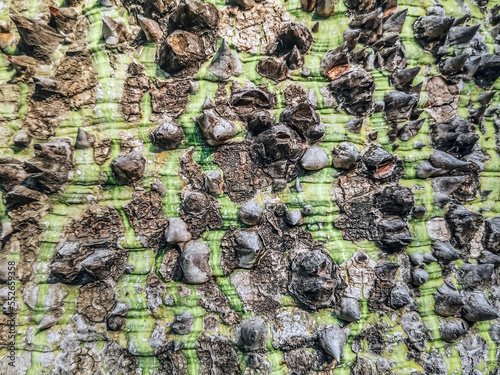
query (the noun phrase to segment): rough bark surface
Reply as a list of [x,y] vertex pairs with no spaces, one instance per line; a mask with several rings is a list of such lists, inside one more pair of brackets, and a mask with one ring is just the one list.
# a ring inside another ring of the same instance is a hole
[[14,0],[0,3],[0,374],[115,375],[373,375],[426,374],[500,375],[500,0],[225,0]]

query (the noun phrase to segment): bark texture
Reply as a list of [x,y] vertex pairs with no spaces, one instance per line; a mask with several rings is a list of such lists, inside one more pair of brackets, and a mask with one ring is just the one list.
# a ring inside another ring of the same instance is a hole
[[249,375],[500,374],[500,80],[500,0],[297,0],[180,0],[15,0],[0,3],[0,306],[0,374]]

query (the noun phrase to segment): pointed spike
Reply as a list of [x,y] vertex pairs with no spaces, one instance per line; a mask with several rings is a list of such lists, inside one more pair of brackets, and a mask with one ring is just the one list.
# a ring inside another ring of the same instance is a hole
[[453,24],[454,20],[454,17],[443,17],[439,15],[431,15],[429,16],[422,16],[417,19],[412,26],[415,38],[426,50],[431,51],[445,38]]
[[470,19],[470,15],[468,14],[465,15],[461,17],[456,19],[453,24],[454,27],[459,26],[463,24]]
[[447,342],[451,343],[456,341],[460,339],[460,338],[468,333],[468,330],[464,328],[462,321],[455,322],[457,321],[453,321],[451,322],[445,322],[441,325],[440,329],[441,333],[441,337]]
[[406,124],[400,129],[398,133],[398,137],[400,140],[405,142],[416,136],[423,125],[425,121],[425,119],[418,119],[420,120],[412,121]]
[[439,315],[444,316],[452,316],[456,314],[460,311],[464,304],[463,298],[452,285],[452,288],[445,283],[438,289],[434,295],[435,305],[435,310]]
[[465,304],[463,310],[463,315],[466,320],[473,322],[492,320],[497,318],[500,316],[497,310],[490,303],[485,296],[484,292],[480,291],[474,291],[467,296],[465,300]]
[[[107,44],[115,44],[118,43],[117,32],[117,23],[113,20],[110,18],[106,16],[105,16],[101,19],[103,20],[102,27],[102,35]],[[109,43],[108,42],[109,39]]]
[[286,62],[289,69],[294,70],[301,68],[304,64],[304,57],[297,48],[295,45],[291,53],[286,57]]
[[481,56],[473,56],[468,59],[465,64],[464,67],[462,75],[462,79],[466,81],[470,80],[474,77],[473,76],[479,67],[479,66],[481,62]]
[[386,32],[393,32],[398,34],[401,33],[408,12],[408,8],[398,12],[395,12],[388,16],[383,22],[383,31]]
[[350,50],[354,49],[359,39],[360,35],[360,30],[358,29],[347,29],[343,34],[343,40],[346,47]]
[[430,161],[433,166],[437,168],[442,168],[448,170],[452,170],[454,169],[467,167],[471,162],[466,162],[458,159],[451,155],[445,152],[436,149],[430,157]]
[[145,34],[148,42],[158,42],[161,40],[163,33],[159,25],[156,21],[145,17],[141,15],[137,15],[137,18],[139,25]]
[[337,326],[331,326],[324,329],[319,332],[319,342],[324,351],[331,356],[338,362],[342,359],[343,353],[343,349],[346,342],[349,331],[349,329],[344,330]]
[[391,47],[395,45],[395,44],[398,40],[399,36],[396,34],[384,34],[375,44],[374,42],[374,46],[378,48],[385,47]]
[[83,128],[79,127],[78,130],[76,139],[75,144],[75,149],[85,149],[92,148],[95,142],[95,136],[85,131]]
[[16,27],[20,36],[20,40],[18,46],[19,50],[27,55],[35,58],[48,64],[51,62],[51,57],[53,53],[64,39],[63,36],[56,32],[56,30],[46,24],[42,21],[37,19],[30,19],[19,15],[9,14]]
[[204,111],[209,109],[213,109],[215,108],[215,104],[211,99],[209,96],[207,96],[204,101],[204,102],[202,106],[202,110]]
[[59,82],[54,79],[46,77],[33,77],[33,82],[34,80],[36,90],[40,92],[59,93],[59,91],[60,87]]
[[398,90],[402,90],[406,88],[412,84],[413,79],[417,76],[420,71],[421,67],[414,67],[416,68],[403,69],[393,73],[391,76],[391,80],[394,87]]
[[223,39],[221,44],[217,52],[213,58],[208,68],[208,72],[209,71],[218,77],[223,80],[227,80],[230,76],[236,76],[242,73],[243,69],[243,65],[240,60],[238,54],[231,50],[225,39]]
[[471,108],[469,111],[469,121],[473,122],[471,123],[479,124],[482,120],[488,106],[486,105],[484,105],[478,108]]
[[424,161],[417,166],[416,171],[416,176],[419,178],[425,179],[429,177],[438,175],[442,173],[442,169],[433,167],[429,162]]
[[480,26],[481,25],[477,25],[472,27],[466,27],[456,26],[451,28],[448,34],[447,40],[450,46],[460,44],[464,44],[469,42],[475,35]]
[[102,34],[104,39],[108,45],[114,45],[120,43],[124,41],[126,36],[126,31],[125,26],[123,23],[114,20],[104,15],[103,19],[102,30]]
[[452,76],[460,73],[463,71],[465,64],[469,58],[468,54],[464,53],[464,54],[444,60],[439,66],[441,74],[447,76]]
[[454,261],[460,259],[460,253],[448,242],[444,242],[438,241],[433,245],[431,249],[435,257],[439,260],[445,262],[449,262]]
[[496,93],[495,91],[491,91],[493,92],[488,92],[483,94],[479,96],[478,100],[480,104],[484,105],[489,104]]
[[451,28],[454,22],[454,17],[443,17],[435,15],[430,15],[432,16],[419,17],[415,22],[413,26],[415,33],[415,37],[418,39],[439,40],[443,38],[443,36],[447,34]]

